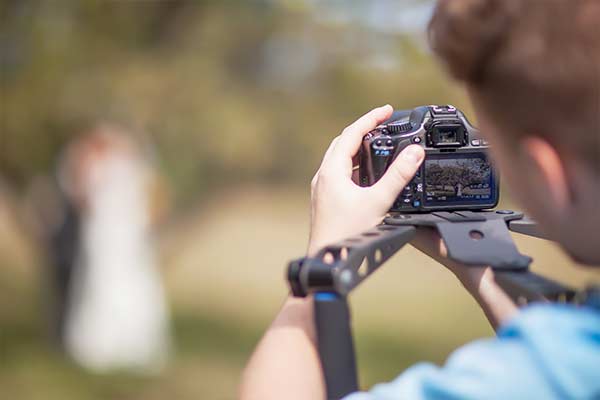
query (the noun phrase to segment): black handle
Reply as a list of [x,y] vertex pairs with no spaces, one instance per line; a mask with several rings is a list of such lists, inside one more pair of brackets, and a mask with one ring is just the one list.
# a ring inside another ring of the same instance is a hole
[[350,313],[347,300],[337,294],[326,292],[315,293],[314,301],[315,323],[317,332],[318,348],[327,391],[327,400],[340,399],[349,394],[358,391],[358,383],[355,356],[352,333],[350,323]]

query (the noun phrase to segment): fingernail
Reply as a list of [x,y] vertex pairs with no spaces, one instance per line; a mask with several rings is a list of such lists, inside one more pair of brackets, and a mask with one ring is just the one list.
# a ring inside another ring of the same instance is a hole
[[421,160],[423,154],[423,150],[420,147],[416,146],[409,146],[403,151],[404,159],[407,161],[414,164],[418,164]]

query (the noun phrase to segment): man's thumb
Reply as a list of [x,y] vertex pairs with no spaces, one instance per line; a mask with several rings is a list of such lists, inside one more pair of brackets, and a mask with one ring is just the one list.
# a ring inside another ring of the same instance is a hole
[[374,187],[375,190],[380,192],[381,196],[385,196],[386,200],[393,202],[402,189],[408,184],[415,174],[422,162],[425,156],[423,148],[418,145],[410,145],[402,151],[390,166],[382,178],[378,181]]

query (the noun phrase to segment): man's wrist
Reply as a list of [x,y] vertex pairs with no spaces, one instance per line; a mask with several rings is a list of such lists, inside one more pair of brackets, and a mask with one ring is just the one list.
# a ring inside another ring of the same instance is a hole
[[514,303],[510,298],[496,282],[494,278],[494,271],[489,267],[465,267],[464,271],[456,274],[460,281],[482,308],[492,326],[496,329],[503,324],[517,313],[518,309]]
[[314,243],[316,242],[309,241],[309,243],[307,249],[307,257],[315,257],[320,249],[320,248],[324,247]]
[[482,292],[487,290],[495,284],[493,272],[489,267],[479,267],[461,266],[458,268],[449,268],[465,288],[473,295],[480,295]]
[[333,233],[327,232],[327,233],[319,231],[315,232],[312,232],[308,242],[307,251],[307,257],[315,257],[321,249],[332,243],[336,242],[336,239],[331,239],[337,236]]
[[316,335],[314,323],[314,302],[312,294],[304,298],[300,297],[294,297],[290,295],[286,300],[275,322],[276,325],[293,326],[301,329],[306,332],[313,343],[316,343]]

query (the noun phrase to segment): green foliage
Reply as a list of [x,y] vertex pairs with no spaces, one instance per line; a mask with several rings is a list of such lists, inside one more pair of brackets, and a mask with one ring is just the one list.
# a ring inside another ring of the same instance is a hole
[[0,35],[1,77],[0,174],[15,184],[25,186],[34,175],[49,172],[65,141],[100,121],[118,122],[155,147],[157,158],[175,188],[176,198],[182,201],[194,199],[203,192],[241,181],[308,181],[329,141],[357,116],[375,106],[390,103],[401,109],[434,102],[451,102],[464,107],[464,94],[448,83],[429,56],[419,38],[407,33],[394,34],[357,23],[342,23],[322,18],[319,9],[300,2],[83,1],[79,2],[30,1],[4,1],[1,8]]

